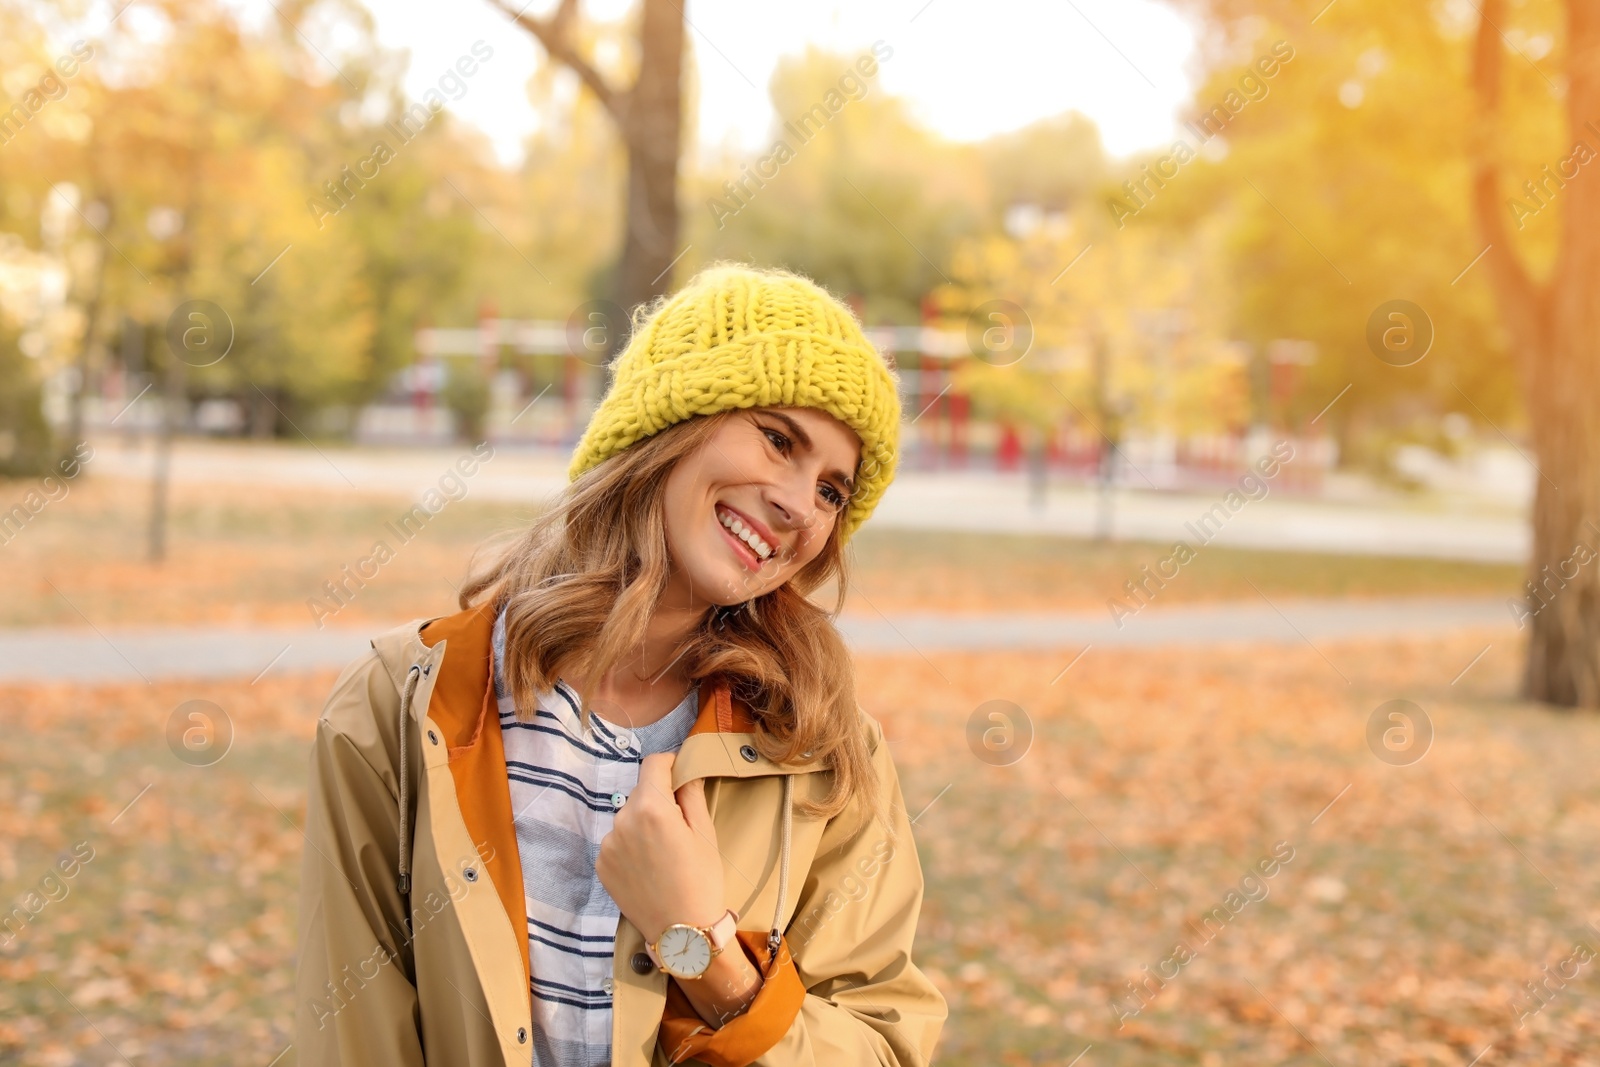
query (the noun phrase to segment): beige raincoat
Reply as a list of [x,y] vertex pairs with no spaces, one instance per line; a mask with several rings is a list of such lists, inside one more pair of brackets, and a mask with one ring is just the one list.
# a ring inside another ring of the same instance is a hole
[[[301,905],[295,1043],[301,1065],[461,1066],[531,1064],[533,1044],[525,903],[489,654],[493,610],[486,606],[426,624],[412,623],[375,638],[372,652],[345,669],[320,716],[312,758]],[[778,765],[758,754],[748,710],[721,687],[703,686],[699,717],[676,759],[672,786],[702,777],[723,860],[726,904],[739,915],[739,943],[767,978],[750,1008],[718,1029],[704,1023],[675,984],[650,964],[641,932],[619,918],[613,974],[612,1063],[617,1067],[660,1067],[672,1063],[776,1067],[928,1064],[947,1013],[945,999],[911,959],[924,884],[895,770],[879,723],[862,713],[894,832],[849,808],[832,820],[806,818],[789,806],[790,797],[825,795],[830,774],[818,764]]]

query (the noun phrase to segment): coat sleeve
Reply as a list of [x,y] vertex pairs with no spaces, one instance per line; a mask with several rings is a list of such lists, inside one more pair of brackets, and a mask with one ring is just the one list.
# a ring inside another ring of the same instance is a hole
[[419,1067],[423,1064],[407,905],[396,884],[398,845],[398,693],[376,654],[371,654],[343,672],[319,717],[311,759],[300,902],[295,1041],[300,1063],[309,1067],[378,1064]]
[[[715,1067],[927,1067],[948,1012],[944,997],[912,961],[912,948],[925,885],[897,775],[879,724],[868,718],[879,788],[885,792],[885,821],[863,820],[853,804],[829,823],[802,887],[795,912],[778,950],[778,965],[746,1012],[714,1030],[704,1025],[682,993],[671,985],[659,1043],[671,1062],[699,1061]],[[740,933],[741,945],[763,973],[770,973],[763,938]]]

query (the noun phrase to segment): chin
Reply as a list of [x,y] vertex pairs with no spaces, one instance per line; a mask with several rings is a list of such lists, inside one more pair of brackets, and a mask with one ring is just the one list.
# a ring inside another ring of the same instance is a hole
[[759,574],[740,567],[727,568],[721,585],[717,587],[723,593],[716,599],[725,606],[736,605],[770,593],[785,583],[790,575],[778,576],[782,571],[777,565],[768,565],[763,573]]
[[766,582],[758,584],[748,579],[749,572],[737,566],[730,566],[722,560],[702,558],[686,565],[685,570],[689,588],[697,599],[712,607],[727,607],[737,605],[770,590]]

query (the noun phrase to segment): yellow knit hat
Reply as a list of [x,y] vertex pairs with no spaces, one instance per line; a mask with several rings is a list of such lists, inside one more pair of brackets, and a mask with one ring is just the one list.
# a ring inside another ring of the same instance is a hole
[[900,411],[895,375],[866,338],[852,312],[810,280],[788,272],[721,264],[706,268],[647,316],[613,364],[613,381],[577,445],[568,473],[571,479],[654,433],[691,417],[734,409],[774,406],[808,407],[825,411],[848,425],[862,441],[861,462],[855,474],[856,486],[841,522],[841,538],[848,538],[869,516],[893,478],[897,458]]

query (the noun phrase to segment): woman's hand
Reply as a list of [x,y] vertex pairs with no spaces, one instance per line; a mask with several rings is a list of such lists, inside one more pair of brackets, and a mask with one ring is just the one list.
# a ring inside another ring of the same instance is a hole
[[613,830],[602,839],[596,865],[598,877],[623,914],[653,943],[668,925],[679,923],[709,927],[725,912],[723,869],[714,826],[706,806],[702,779],[688,782],[673,795],[670,782],[676,754],[660,753],[643,757],[637,786],[614,816]]
[[[613,830],[601,840],[596,866],[598,877],[625,917],[653,943],[668,926],[678,922],[707,928],[722,917],[725,910],[723,872],[715,828],[707,809],[702,779],[688,782],[673,795],[670,782],[676,754],[662,753],[644,757],[637,786],[614,817]],[[702,1019],[716,1029],[746,1008],[762,984],[762,977],[736,940],[730,942],[698,980],[676,980]]]

